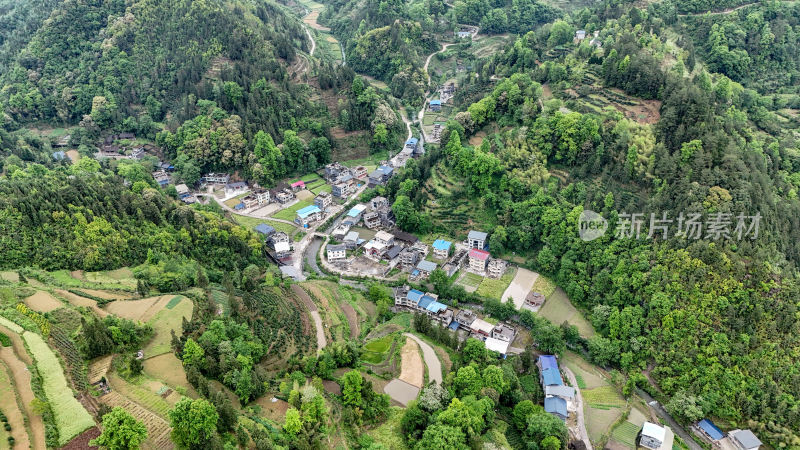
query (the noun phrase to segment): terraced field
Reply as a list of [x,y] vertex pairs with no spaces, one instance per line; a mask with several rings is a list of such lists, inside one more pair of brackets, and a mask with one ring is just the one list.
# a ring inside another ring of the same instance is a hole
[[148,431],[148,437],[144,447],[148,448],[162,450],[166,450],[176,448],[170,439],[171,429],[168,422],[164,418],[160,417],[141,405],[132,401],[120,394],[114,391],[101,397],[100,400],[107,405],[111,407],[122,407],[138,420],[145,424]]

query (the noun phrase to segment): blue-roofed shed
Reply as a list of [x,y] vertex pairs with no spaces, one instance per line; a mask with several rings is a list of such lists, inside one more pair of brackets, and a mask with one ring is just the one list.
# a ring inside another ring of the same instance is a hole
[[427,309],[429,305],[430,305],[436,301],[431,297],[427,296],[423,296],[421,300],[419,301],[418,306],[419,308],[423,309]]
[[698,423],[698,427],[710,438],[714,441],[720,440],[724,437],[724,433],[712,422],[708,419],[703,419]]
[[275,233],[276,232],[275,228],[267,224],[263,223],[260,223],[262,224],[258,224],[255,228],[255,231],[264,235],[269,236]]
[[437,264],[431,261],[429,261],[423,260],[418,263],[417,267],[420,271],[429,273],[433,272],[436,268]]
[[556,369],[544,369],[542,372],[543,385],[546,386],[563,385],[563,382],[561,378],[560,372]]
[[459,329],[459,323],[455,321],[454,321],[449,324],[448,328],[454,331]]
[[67,156],[65,152],[61,151],[55,151],[57,152],[53,152],[52,155],[53,159],[58,160],[62,160],[66,158]]
[[424,296],[424,293],[418,290],[414,289],[411,289],[407,294],[407,299],[416,303],[418,303],[420,299]]
[[312,214],[321,212],[320,208],[318,206],[314,205],[310,205],[305,207],[298,210],[296,215],[302,219],[303,219],[311,215]]
[[565,399],[558,397],[546,397],[544,403],[544,408],[546,412],[556,415],[565,420],[568,416],[567,407],[567,403]]
[[243,210],[245,208],[245,204],[244,203],[240,203],[234,206],[235,211],[236,210]]
[[539,365],[541,370],[550,369],[554,369],[558,372],[558,363],[556,357],[552,355],[539,355]]
[[412,137],[408,139],[405,144],[407,146],[416,146],[418,142],[418,139],[413,137]]
[[432,245],[434,249],[439,250],[444,250],[449,251],[449,250],[452,245],[452,242],[441,239],[438,239],[434,241]]
[[441,303],[435,301],[426,307],[427,311],[437,314],[442,311],[447,309],[447,306]]

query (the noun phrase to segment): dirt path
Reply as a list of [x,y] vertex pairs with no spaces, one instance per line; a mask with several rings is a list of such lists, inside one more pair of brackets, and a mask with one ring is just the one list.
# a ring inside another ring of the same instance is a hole
[[[31,387],[31,375],[26,365],[15,352],[12,347],[0,347],[0,358],[5,364],[8,367],[21,403],[27,417],[30,428],[32,441],[30,446],[34,449],[46,449],[44,427],[41,417],[33,412],[32,403],[35,397]],[[16,333],[12,333],[14,336],[19,337]]]
[[316,49],[316,42],[309,30],[308,27],[304,26],[304,30],[307,36],[311,43],[311,48],[309,54],[311,56],[313,56]]
[[405,344],[401,350],[401,372],[398,378],[414,386],[421,388],[424,382],[424,367],[422,359],[419,352],[419,346],[413,339],[407,339]]
[[3,392],[3,396],[0,402],[0,408],[7,418],[8,422],[12,429],[10,434],[15,440],[15,444],[14,448],[23,449],[31,448],[30,441],[25,425],[25,418],[23,413],[14,393],[11,381],[12,377],[10,371],[4,363],[0,360],[0,377],[4,385],[0,385],[0,392]]
[[735,7],[731,8],[727,8],[719,11],[706,11],[694,13],[684,14],[678,14],[678,17],[697,16],[702,16],[707,14],[712,15],[726,15],[741,9],[754,5],[761,3],[759,0],[755,2],[748,3]]
[[515,307],[518,310],[522,308],[525,299],[532,288],[535,282],[538,278],[539,274],[523,268],[519,268],[514,278],[503,294],[501,300],[504,304],[508,298],[513,298]]
[[441,384],[443,379],[442,374],[441,364],[433,348],[428,344],[416,336],[410,333],[404,333],[405,336],[414,340],[422,349],[424,358],[428,371],[428,380]]
[[578,437],[585,443],[587,450],[592,450],[593,448],[586,428],[584,414],[582,395],[575,376],[571,370],[565,366],[562,366],[562,368],[572,386],[575,387],[576,395],[575,402],[576,400],[577,418],[577,430]]
[[345,301],[342,301],[340,306],[345,315],[347,319],[350,331],[350,338],[357,338],[360,334],[360,329],[359,324],[357,319],[357,315],[354,309],[350,304]]
[[327,342],[321,317],[316,305],[305,290],[300,286],[296,284],[292,284],[291,289],[303,302],[306,307],[307,307],[315,325],[316,331],[317,346],[319,350],[323,349],[327,344]]

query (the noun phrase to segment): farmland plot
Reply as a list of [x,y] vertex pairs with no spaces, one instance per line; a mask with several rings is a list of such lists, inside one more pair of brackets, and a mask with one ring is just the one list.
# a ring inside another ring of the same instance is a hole
[[149,447],[161,450],[165,450],[174,448],[174,444],[170,441],[170,434],[171,430],[167,421],[137,403],[130,400],[116,392],[110,392],[99,399],[112,408],[118,406],[123,408],[145,425],[148,431],[148,435],[146,443]]
[[64,306],[61,302],[46,291],[37,291],[35,294],[24,299],[25,304],[33,310],[44,313],[49,312]]
[[171,348],[171,331],[175,331],[180,336],[182,323],[183,319],[190,320],[192,316],[193,308],[193,303],[187,298],[180,296],[174,296],[166,303],[165,307],[156,313],[148,322],[152,327],[155,333],[153,338],[144,349],[145,357],[149,358],[155,356],[170,352]]
[[71,390],[68,386],[63,370],[56,356],[39,335],[26,331],[22,335],[36,362],[37,367],[43,380],[43,386],[45,394],[52,408],[59,435],[59,444],[63,445],[85,430],[95,425],[94,420],[73,395]]

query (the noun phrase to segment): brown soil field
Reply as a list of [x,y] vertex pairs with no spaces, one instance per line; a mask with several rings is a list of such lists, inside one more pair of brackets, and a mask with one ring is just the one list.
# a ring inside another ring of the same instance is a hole
[[19,282],[19,277],[17,272],[9,271],[4,271],[0,272],[0,279],[2,279],[10,282],[15,283]]
[[165,295],[137,300],[122,300],[114,301],[105,306],[105,310],[109,313],[131,320],[137,320],[142,322],[146,322],[165,306],[174,295]]
[[64,153],[71,159],[73,163],[77,161],[80,157],[80,156],[77,150],[70,150]]
[[106,355],[108,356],[101,357],[94,360],[89,364],[87,375],[87,378],[90,383],[94,383],[98,381],[106,375],[110,369],[112,361],[113,355]]
[[318,284],[313,283],[309,283],[304,285],[303,287],[308,288],[311,293],[321,302],[323,308],[327,310],[330,309],[330,304],[328,298],[330,295],[327,291],[323,290]]
[[[30,448],[30,441],[25,426],[25,418],[14,392],[11,378],[10,371],[4,363],[0,360],[0,408],[7,418],[8,422],[11,427],[11,432],[4,432],[14,438],[16,442],[15,448],[22,449]],[[6,445],[6,442],[0,442],[0,445]]]
[[12,345],[13,350],[17,356],[24,364],[28,365],[32,365],[33,361],[29,354],[28,354],[23,341],[20,335],[5,327],[0,324],[0,331],[11,339]]
[[64,306],[62,302],[61,302],[46,291],[37,291],[37,293],[29,297],[24,300],[25,304],[31,308],[37,311],[46,313]]
[[303,22],[315,29],[322,31],[330,31],[330,28],[317,23],[317,19],[320,13],[319,11],[315,10],[316,11],[311,11],[308,15],[303,18]]
[[161,355],[150,358],[144,360],[144,372],[151,376],[164,382],[172,387],[184,387],[187,391],[187,395],[194,393],[194,390],[187,380],[181,361],[172,353],[166,353]]
[[[44,429],[44,425],[41,417],[33,412],[32,403],[35,397],[31,387],[31,375],[26,365],[15,352],[12,347],[0,347],[0,359],[8,369],[19,397],[19,401],[24,409],[31,432],[31,448],[42,449],[46,447]],[[18,337],[15,333],[11,334]]]
[[101,432],[98,427],[92,427],[71,440],[68,444],[61,448],[61,450],[76,450],[95,449],[99,449],[99,447],[89,445],[90,441],[100,436]]
[[341,389],[340,385],[336,382],[331,380],[324,380],[322,383],[325,390],[326,391],[335,395],[341,395]]
[[273,394],[267,394],[250,403],[258,405],[261,407],[261,415],[278,423],[283,423],[285,414],[289,407],[289,404],[283,400],[277,399],[274,403],[272,402]]
[[85,297],[80,296],[64,290],[56,290],[55,292],[60,296],[64,298],[71,304],[77,306],[90,308],[93,311],[101,318],[106,317],[109,313],[98,306],[96,301]]
[[296,284],[292,284],[291,287],[292,290],[295,294],[298,297],[302,300],[304,305],[312,312],[318,310],[316,305],[305,290],[300,286]]
[[82,281],[86,281],[86,279],[82,270],[75,270],[77,271],[72,271],[70,272],[70,276],[78,280]]
[[90,289],[79,289],[84,292],[103,299],[117,300],[118,299],[129,299],[133,298],[132,294],[124,292],[113,291]]
[[420,353],[419,345],[411,339],[407,339],[401,351],[401,371],[399,379],[413,385],[421,388],[423,385],[425,368]]

